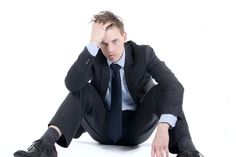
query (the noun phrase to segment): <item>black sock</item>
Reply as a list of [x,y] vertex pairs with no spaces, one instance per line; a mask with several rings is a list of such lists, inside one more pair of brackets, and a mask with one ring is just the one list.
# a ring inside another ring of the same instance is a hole
[[54,145],[60,137],[58,132],[53,128],[49,127],[47,130],[40,139],[44,141],[45,143],[50,145]]

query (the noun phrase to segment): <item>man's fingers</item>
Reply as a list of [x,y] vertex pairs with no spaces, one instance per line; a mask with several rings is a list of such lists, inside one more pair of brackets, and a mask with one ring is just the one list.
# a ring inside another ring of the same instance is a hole
[[164,148],[161,148],[160,151],[161,157],[165,157],[165,152]]
[[98,29],[102,29],[104,32],[106,30],[108,26],[112,25],[114,23],[109,22],[104,24],[105,23],[94,22],[93,24],[93,28],[94,27]]
[[92,24],[103,26],[105,28],[112,24],[114,23],[112,22],[105,22],[107,23],[99,22],[95,22]]
[[161,155],[161,151],[159,147],[152,147],[151,153],[151,157],[163,157]]
[[166,154],[165,147],[160,147],[159,149],[160,157],[167,157]]
[[156,148],[152,147],[151,152],[151,157],[155,157],[155,149]]
[[166,157],[169,157],[169,151],[167,146],[165,149],[165,153]]
[[106,28],[114,23],[109,22],[107,23],[105,23],[104,26]]
[[156,157],[163,157],[162,154],[162,149],[160,147],[156,149]]
[[168,147],[155,147],[157,148],[153,147],[151,151],[151,157],[169,157],[169,152]]

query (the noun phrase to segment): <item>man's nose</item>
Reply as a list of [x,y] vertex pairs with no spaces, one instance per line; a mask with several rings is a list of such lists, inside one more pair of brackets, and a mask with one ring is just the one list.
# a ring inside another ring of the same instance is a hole
[[114,46],[112,45],[108,45],[107,49],[108,49],[109,52],[113,52],[114,48]]

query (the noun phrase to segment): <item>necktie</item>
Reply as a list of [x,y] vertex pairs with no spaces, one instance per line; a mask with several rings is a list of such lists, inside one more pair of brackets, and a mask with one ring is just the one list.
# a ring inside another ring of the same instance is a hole
[[121,66],[120,66],[117,64],[112,63],[110,66],[113,72],[112,71],[112,76],[111,95],[111,107],[109,119],[109,135],[111,139],[112,139],[114,143],[118,141],[121,138],[122,134],[122,100],[121,85],[120,72]]

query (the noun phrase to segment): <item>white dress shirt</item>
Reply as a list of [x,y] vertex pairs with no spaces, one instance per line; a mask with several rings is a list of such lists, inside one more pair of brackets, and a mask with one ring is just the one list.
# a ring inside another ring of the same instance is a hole
[[[125,58],[125,51],[124,51],[121,58],[117,61],[115,63],[120,65],[122,67],[120,70],[121,81],[122,93],[122,110],[136,110],[137,105],[135,103],[128,90],[127,84],[125,78],[124,70]],[[158,123],[167,123],[173,128],[175,125],[177,121],[177,117],[171,114],[162,114],[160,118]],[[109,85],[107,90],[105,98],[105,102],[108,104],[108,108],[110,108],[111,102],[111,77],[110,78]],[[90,54],[94,56],[97,54],[99,49],[95,44],[89,43],[87,46],[87,48]],[[108,65],[112,64],[112,62],[111,61],[107,59]],[[112,70],[110,68],[110,73],[111,75],[112,74]]]

